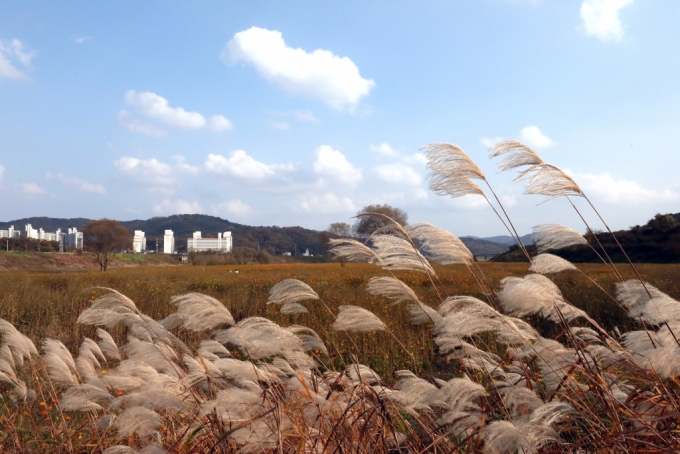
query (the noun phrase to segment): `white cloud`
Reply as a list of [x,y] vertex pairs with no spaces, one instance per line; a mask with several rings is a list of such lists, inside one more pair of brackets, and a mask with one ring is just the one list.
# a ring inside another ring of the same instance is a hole
[[389,157],[397,157],[401,154],[392,148],[387,142],[384,142],[379,145],[369,145],[369,149],[374,152],[382,156]]
[[137,158],[129,157],[123,157],[113,163],[115,167],[124,174],[141,182],[153,185],[169,185],[175,183],[175,178],[172,166],[161,162],[154,158],[145,160],[141,160]]
[[0,165],[0,182],[4,176],[5,168],[4,166]]
[[205,212],[198,202],[189,202],[182,199],[164,199],[161,203],[154,206],[153,211],[158,214],[201,214]]
[[274,129],[282,130],[286,130],[290,129],[290,123],[283,121],[272,120],[269,125]]
[[21,183],[20,188],[22,193],[30,198],[35,198],[47,194],[47,191],[42,188],[34,183]]
[[351,184],[356,183],[362,179],[362,169],[353,167],[351,164],[340,151],[334,150],[329,145],[323,145],[316,149],[316,158],[313,166],[315,174],[325,177],[337,180],[344,183]]
[[566,169],[565,172],[574,178],[587,195],[592,194],[602,201],[606,203],[617,205],[635,205],[662,202],[676,201],[680,199],[680,194],[668,190],[658,191],[644,188],[639,183],[625,180],[616,180],[607,173],[595,174],[583,174],[573,173]]
[[83,192],[90,192],[105,195],[107,192],[103,185],[90,183],[84,180],[76,178],[66,176],[62,174],[58,174],[54,175],[48,172],[47,177],[49,179],[55,179],[61,182],[66,185],[76,188]]
[[580,13],[586,35],[594,36],[603,41],[620,41],[623,36],[623,29],[622,24],[619,18],[619,10],[628,5],[632,4],[634,0],[584,0],[581,6]]
[[425,166],[427,163],[427,157],[422,153],[416,153],[410,156],[404,156],[402,159],[403,162],[408,165],[421,166]]
[[242,215],[250,213],[251,209],[248,205],[236,199],[230,199],[232,200],[215,205],[211,207],[214,214],[219,216],[220,215],[226,216],[237,215]]
[[[16,38],[9,42],[5,41],[0,41],[0,77],[12,79],[22,79],[26,77],[25,69],[29,68],[35,55],[35,51],[27,51],[21,41]],[[18,68],[17,66],[21,66],[24,70]]]
[[484,137],[480,139],[480,141],[485,147],[489,148],[504,140],[505,139],[501,137],[497,137],[491,138]]
[[392,163],[378,166],[374,169],[379,179],[389,183],[405,184],[413,186],[418,186],[421,182],[421,177],[412,167],[399,163]]
[[503,201],[504,206],[510,208],[516,206],[517,202],[517,200],[515,196],[507,195],[502,195],[501,197],[502,203]]
[[523,128],[520,132],[520,136],[521,140],[529,145],[537,148],[544,147],[551,147],[554,143],[550,138],[542,133],[537,126],[528,126]]
[[280,164],[268,165],[256,160],[250,156],[243,150],[236,150],[231,152],[229,158],[223,156],[218,154],[209,154],[207,159],[204,164],[205,169],[209,172],[219,174],[229,175],[248,180],[261,180],[273,176],[278,172],[284,172],[294,170],[294,166],[287,164],[282,165]]
[[236,62],[240,61],[253,64],[260,75],[289,93],[306,95],[324,101],[332,107],[338,109],[355,106],[363,96],[367,95],[375,84],[373,80],[361,78],[357,65],[347,57],[339,57],[326,50],[317,49],[310,53],[299,48],[295,49],[286,45],[280,32],[256,27],[234,34],[233,39],[228,42],[222,53],[222,60],[228,62]]
[[146,135],[159,138],[167,136],[167,131],[164,129],[149,123],[143,122],[135,118],[125,110],[121,110],[117,116],[118,123],[126,129]]
[[207,123],[206,119],[200,113],[194,112],[188,112],[180,107],[170,107],[168,101],[164,98],[152,92],[145,92],[139,93],[133,90],[129,90],[125,95],[125,99],[127,103],[135,107],[139,113],[158,120],[161,123],[167,126],[183,129],[196,129],[205,127]]
[[303,122],[308,122],[319,123],[319,119],[310,111],[304,111],[297,110],[290,112],[290,115],[298,121]]
[[355,212],[359,209],[352,200],[346,197],[339,197],[331,193],[327,193],[320,196],[302,196],[299,207],[305,212],[316,213],[334,213]]
[[230,120],[221,115],[213,115],[208,121],[208,128],[216,132],[221,132],[231,130],[234,128]]
[[[215,115],[207,119],[201,114],[197,112],[188,112],[180,107],[171,107],[166,99],[152,92],[138,92],[130,90],[125,93],[125,101],[134,107],[137,112],[155,121],[164,126],[179,129],[199,129],[206,128],[216,132],[222,132],[233,129],[231,121],[221,115]],[[123,110],[118,113],[118,121],[125,128],[133,131],[156,137],[162,137],[168,134],[165,130],[153,124],[143,122],[134,118],[127,111]]]
[[79,44],[81,44],[92,39],[90,36],[82,36],[78,37],[76,37],[72,40],[76,43]]

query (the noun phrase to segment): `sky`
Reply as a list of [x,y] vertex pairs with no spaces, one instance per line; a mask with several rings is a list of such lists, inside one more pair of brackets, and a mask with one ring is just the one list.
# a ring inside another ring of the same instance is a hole
[[[6,0],[0,6],[0,222],[32,216],[138,219],[185,213],[209,214],[247,225],[301,226],[321,230],[333,222],[354,222],[352,216],[369,204],[389,204],[407,211],[410,222],[428,222],[459,235],[487,236],[505,234],[504,228],[481,196],[442,197],[429,190],[424,145],[441,142],[459,145],[480,166],[520,233],[527,233],[537,224],[560,223],[582,232],[586,230],[567,200],[523,194],[524,184],[513,182],[516,171],[500,173],[487,148],[502,139],[520,140],[573,177],[613,229],[643,224],[656,213],[680,212],[680,84],[676,83],[680,68],[680,1],[607,0],[347,1],[56,1]],[[602,228],[594,212],[581,199],[574,201],[594,228]]]

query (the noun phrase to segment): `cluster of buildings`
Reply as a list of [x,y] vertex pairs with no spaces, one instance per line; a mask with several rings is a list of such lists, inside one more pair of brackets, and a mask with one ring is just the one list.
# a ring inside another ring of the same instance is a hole
[[[193,233],[193,237],[187,240],[187,252],[193,252],[208,251],[220,253],[232,253],[232,239],[231,232],[218,233],[216,238],[202,238],[200,230]],[[142,253],[146,252],[146,241],[145,232],[139,230],[135,230],[133,240],[133,251],[137,253]],[[172,230],[165,230],[163,241],[163,254],[176,254],[174,234]]]
[[[26,224],[24,230],[25,232],[23,236],[21,231],[10,226],[8,230],[0,230],[0,238],[26,238],[49,241],[57,241],[60,247],[60,251],[78,249],[83,250],[83,233],[78,231],[75,227],[63,232],[59,229],[55,232],[45,232],[42,228],[36,229],[30,224]],[[187,239],[187,252],[193,252],[208,251],[220,253],[232,253],[232,239],[231,232],[218,233],[216,238],[202,238],[201,231],[193,232],[193,238]],[[144,231],[134,230],[132,250],[137,253],[145,253],[147,249],[147,241]],[[174,234],[172,230],[165,230],[163,241],[163,254],[176,254]]]
[[[60,228],[55,232],[45,232],[42,228],[34,229],[31,224],[26,224],[24,230],[24,238],[48,241],[58,241],[61,250],[68,249],[66,250],[78,249],[82,250],[83,246],[83,232],[78,232],[77,228],[69,228],[66,232],[62,232]],[[11,225],[8,230],[0,230],[0,238],[22,238],[21,231],[16,229]]]

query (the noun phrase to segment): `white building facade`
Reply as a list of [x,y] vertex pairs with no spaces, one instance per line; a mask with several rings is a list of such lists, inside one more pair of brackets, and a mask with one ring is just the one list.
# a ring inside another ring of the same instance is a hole
[[175,242],[174,235],[172,230],[165,230],[163,245],[163,254],[175,254]]
[[[15,234],[14,225],[10,226],[8,230],[0,230],[0,238],[13,238],[18,237]],[[20,236],[20,234],[19,230],[15,232],[19,234]]]
[[202,238],[200,230],[199,232],[194,232],[193,237],[187,240],[187,251],[190,252],[211,251],[221,253],[232,253],[232,239],[231,232],[218,233],[217,238]]
[[66,234],[63,234],[63,242],[64,246],[67,250],[71,250],[75,249],[82,250],[83,248],[83,232],[78,232],[77,228],[73,227],[74,228],[69,228]]
[[144,253],[146,250],[146,243],[145,232],[139,230],[135,230],[133,240],[133,251],[137,253]]

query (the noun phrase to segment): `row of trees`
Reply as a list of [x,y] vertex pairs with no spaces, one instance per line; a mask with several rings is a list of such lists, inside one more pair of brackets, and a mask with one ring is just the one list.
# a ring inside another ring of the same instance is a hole
[[381,215],[387,216],[393,219],[401,225],[407,225],[408,221],[408,214],[404,211],[386,204],[369,205],[360,210],[357,214],[355,223],[351,226],[347,223],[342,222],[332,223],[326,231],[334,237],[347,238],[355,237],[364,239],[370,236],[376,230],[387,225],[388,223],[387,219]]

